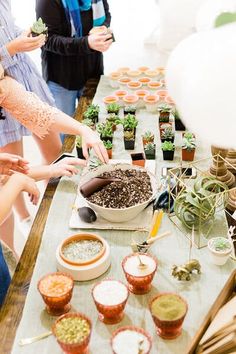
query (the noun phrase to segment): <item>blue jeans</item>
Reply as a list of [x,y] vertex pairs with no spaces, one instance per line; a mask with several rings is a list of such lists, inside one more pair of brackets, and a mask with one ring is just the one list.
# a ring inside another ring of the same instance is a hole
[[2,304],[6,295],[11,280],[7,264],[6,264],[2,251],[1,243],[0,246],[0,308]]
[[[56,83],[51,81],[48,81],[47,83],[50,90],[55,100],[56,107],[66,114],[70,116],[73,116],[75,112],[76,106],[76,100],[79,99],[82,93],[82,89],[80,90],[68,90]],[[62,142],[64,141],[65,134],[60,134]]]

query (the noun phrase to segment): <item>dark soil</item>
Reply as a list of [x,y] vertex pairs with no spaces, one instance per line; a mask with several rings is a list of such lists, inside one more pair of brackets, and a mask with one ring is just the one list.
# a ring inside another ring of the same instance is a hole
[[144,202],[149,199],[152,195],[152,189],[149,175],[145,171],[135,170],[134,169],[124,170],[119,169],[117,170],[103,173],[98,177],[111,177],[120,179],[120,181],[113,182],[106,186],[101,190],[93,194],[87,199],[91,202],[98,205],[108,208],[116,208],[120,209],[133,206]]

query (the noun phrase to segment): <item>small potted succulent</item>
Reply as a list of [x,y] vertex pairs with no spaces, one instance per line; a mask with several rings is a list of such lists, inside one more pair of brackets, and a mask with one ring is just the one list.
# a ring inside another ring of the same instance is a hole
[[127,105],[129,106],[125,106],[124,109],[124,116],[128,115],[129,114],[135,115],[136,113],[136,107],[131,105]]
[[126,115],[124,119],[120,121],[123,126],[124,131],[134,131],[134,136],[136,133],[136,128],[138,124],[138,121],[134,115],[130,114]]
[[179,113],[177,109],[176,108],[174,112],[175,124],[175,130],[178,131],[185,131],[186,128],[181,119]]
[[182,160],[185,161],[193,161],[194,159],[196,144],[196,140],[193,133],[187,132],[183,134],[182,147]]
[[214,237],[208,241],[208,248],[211,254],[211,258],[213,263],[217,265],[224,265],[227,261],[232,251],[232,243],[229,239],[222,237]]
[[99,105],[98,105],[93,104],[89,105],[87,109],[84,113],[84,118],[86,118],[90,119],[96,124],[98,121],[99,113],[100,109]]
[[97,131],[100,135],[100,139],[103,141],[107,141],[108,140],[112,142],[113,138],[112,122],[106,122],[104,123],[98,123],[96,127],[97,127]]
[[112,149],[113,145],[111,141],[109,140],[105,141],[103,141],[103,143],[107,151],[109,159],[112,159]]
[[82,137],[80,136],[76,136],[76,142],[75,140],[77,153],[78,158],[83,159],[85,159],[84,155],[83,157],[82,141]]
[[150,143],[145,144],[144,148],[144,152],[147,160],[155,160],[156,154],[156,145],[152,142],[148,142]]
[[164,128],[164,130],[161,130],[161,142],[168,141],[172,142],[173,144],[175,136],[173,129],[172,131],[172,127],[168,126],[169,127]]
[[172,111],[172,106],[171,106],[167,104],[161,104],[158,106],[159,116],[159,122],[169,122],[170,115]]
[[116,125],[119,124],[120,120],[118,116],[114,113],[110,113],[106,118],[106,122],[110,122],[108,123],[112,124],[112,128],[113,132],[116,131]]
[[166,160],[172,160],[174,159],[174,155],[175,147],[174,143],[173,143],[169,141],[166,141],[161,144],[161,148],[163,152],[163,159]]
[[154,143],[154,134],[150,131],[146,131],[142,136],[143,146],[144,146],[149,143]]
[[132,163],[133,165],[137,165],[143,167],[145,166],[145,155],[142,153],[131,153],[130,156],[131,154]]
[[47,35],[48,31],[48,28],[44,23],[42,19],[43,18],[39,18],[36,22],[34,22],[31,28],[31,33],[32,37],[36,37],[42,34]]
[[87,126],[93,130],[95,130],[96,126],[95,128],[95,124],[93,120],[88,118],[86,118],[82,120],[82,124],[83,124]]
[[107,108],[107,113],[110,114],[114,114],[118,115],[119,114],[120,106],[118,103],[110,103],[112,104],[108,104],[106,108]]
[[135,139],[134,130],[128,130],[124,131],[124,140],[125,150],[134,150],[135,146]]

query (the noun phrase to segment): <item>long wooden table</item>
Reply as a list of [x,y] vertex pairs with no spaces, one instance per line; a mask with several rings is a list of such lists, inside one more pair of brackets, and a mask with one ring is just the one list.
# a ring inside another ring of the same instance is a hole
[[[25,301],[35,264],[41,242],[42,235],[45,227],[50,206],[59,181],[49,181],[33,224],[31,231],[16,269],[4,303],[0,312],[0,354],[6,354],[11,353],[11,351],[17,328],[20,322]],[[87,82],[83,94],[80,99],[78,107],[75,116],[75,120],[81,120],[82,114],[91,103],[96,91],[98,80],[94,79]],[[75,138],[74,136],[67,136],[63,148],[63,152],[71,152],[74,146]]]

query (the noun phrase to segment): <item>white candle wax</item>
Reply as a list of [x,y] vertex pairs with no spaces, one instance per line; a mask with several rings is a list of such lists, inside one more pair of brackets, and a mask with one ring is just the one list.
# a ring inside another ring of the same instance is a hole
[[119,304],[125,301],[128,295],[128,291],[127,287],[123,284],[117,281],[113,280],[104,280],[95,287],[93,291],[93,295],[96,301],[101,304],[103,305],[112,306]]
[[147,266],[145,267],[141,267],[140,264],[139,258],[135,255],[127,258],[127,259],[124,265],[124,270],[129,274],[133,276],[145,276],[150,274],[154,271],[156,267],[156,263],[153,258],[152,258],[147,255],[144,254],[140,255],[140,257],[141,261]]
[[[147,352],[149,348],[149,343],[148,339],[144,335],[133,330],[127,330],[119,332],[114,338],[113,341],[113,350],[114,350],[116,354],[139,354],[141,349],[143,350],[143,354]],[[141,346],[140,347],[139,343],[142,342]]]

